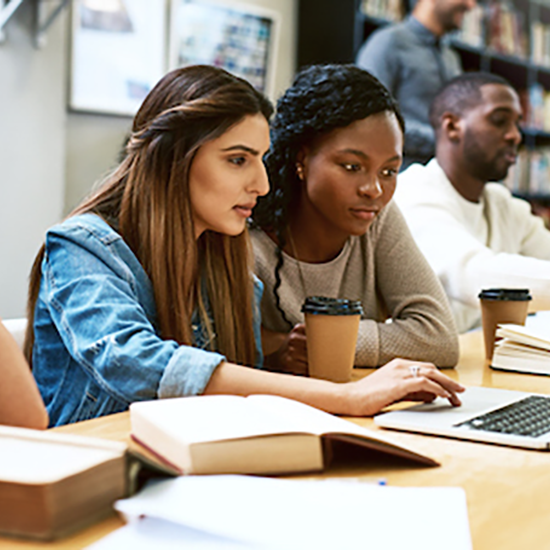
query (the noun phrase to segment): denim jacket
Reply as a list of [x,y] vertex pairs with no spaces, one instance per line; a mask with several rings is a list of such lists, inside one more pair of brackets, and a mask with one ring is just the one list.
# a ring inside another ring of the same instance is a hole
[[[91,213],[70,218],[49,230],[46,236],[46,251],[42,267],[42,276],[34,323],[33,371],[49,413],[51,425],[60,425],[123,411],[134,401],[201,394],[217,366],[226,359],[223,355],[203,349],[207,345],[201,323],[193,323],[195,346],[180,346],[175,341],[162,339],[158,333],[152,284],[138,260],[121,236],[99,217]],[[257,351],[257,368],[262,366],[259,305],[263,287],[261,281],[254,279],[254,328]]]

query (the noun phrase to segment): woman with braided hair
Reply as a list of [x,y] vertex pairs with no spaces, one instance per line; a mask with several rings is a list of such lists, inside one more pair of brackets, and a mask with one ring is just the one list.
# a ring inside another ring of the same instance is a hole
[[402,157],[404,123],[396,104],[382,84],[366,71],[350,65],[310,66],[298,74],[293,84],[279,100],[271,132],[271,147],[265,160],[271,187],[269,194],[261,199],[253,214],[255,228],[251,233],[256,261],[256,273],[265,285],[262,303],[262,335],[267,362],[279,371],[307,373],[307,339],[300,309],[305,297],[315,295],[361,300],[365,314],[360,323],[355,362],[357,366],[380,366],[398,357],[429,362],[445,367],[455,366],[458,356],[458,341],[450,309],[440,284],[416,246],[397,207],[391,202]]
[[[268,393],[291,397],[332,412],[355,413],[375,412],[381,406],[360,383],[347,384],[347,391],[332,383],[262,370],[259,303],[263,286],[252,274],[246,222],[259,196],[268,193],[268,179],[262,159],[269,146],[268,120],[273,110],[268,101],[247,82],[220,69],[207,66],[192,66],[169,72],[147,96],[135,118],[123,160],[105,182],[62,223],[50,229],[31,274],[26,352],[54,426],[122,411],[133,401],[208,393],[239,394]],[[457,401],[458,385],[445,377],[438,383],[415,387]]]

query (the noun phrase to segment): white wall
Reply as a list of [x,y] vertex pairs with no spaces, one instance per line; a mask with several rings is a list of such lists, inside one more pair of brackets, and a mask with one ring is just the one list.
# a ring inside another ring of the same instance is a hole
[[6,28],[7,42],[0,44],[0,316],[5,318],[24,315],[28,272],[48,226],[58,220],[63,208],[66,118],[65,107],[66,57],[66,13],[50,28],[47,45],[41,50],[34,49],[31,31],[33,20],[32,2],[25,2]]
[[[24,315],[28,275],[34,256],[42,241],[45,230],[75,206],[89,191],[94,183],[114,164],[131,122],[130,118],[72,113],[66,113],[66,96],[69,61],[69,14],[67,9],[49,30],[46,48],[34,50],[32,38],[32,2],[25,2],[6,27],[7,41],[0,45],[0,316],[5,318]],[[278,63],[274,82],[275,100],[291,81],[295,70],[297,13],[297,0],[237,0],[241,4],[252,4],[279,12],[281,19],[280,37],[277,58]]]
[[131,118],[77,113],[69,113],[67,118],[66,139],[66,185],[65,190],[64,213],[68,214],[89,192],[94,183],[98,180],[116,164],[117,157],[131,125]]

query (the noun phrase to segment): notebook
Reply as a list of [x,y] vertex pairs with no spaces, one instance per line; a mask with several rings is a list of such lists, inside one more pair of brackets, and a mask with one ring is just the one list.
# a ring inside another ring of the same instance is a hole
[[445,400],[438,398],[433,403],[417,405],[401,410],[381,414],[375,417],[375,423],[381,427],[427,434],[540,450],[550,450],[550,396],[503,389],[476,387],[469,387],[460,397],[463,404],[459,407],[453,407]]

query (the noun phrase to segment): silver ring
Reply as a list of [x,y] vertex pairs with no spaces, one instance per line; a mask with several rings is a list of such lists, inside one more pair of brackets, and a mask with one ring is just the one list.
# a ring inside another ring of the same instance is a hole
[[412,377],[418,377],[419,375],[420,366],[418,365],[410,365],[409,368],[410,374],[411,372]]

